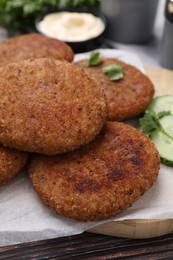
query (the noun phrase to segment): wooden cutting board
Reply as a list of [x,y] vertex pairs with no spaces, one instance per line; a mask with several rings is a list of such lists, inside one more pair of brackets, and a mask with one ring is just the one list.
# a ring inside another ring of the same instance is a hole
[[171,70],[160,68],[148,68],[146,67],[145,69],[146,73],[152,81],[155,87],[155,96],[159,96],[168,94],[172,94],[173,96],[173,70]]
[[[115,236],[130,238],[148,238],[155,237],[167,234],[173,231],[173,219],[151,219],[153,220],[145,219],[137,219],[135,220],[113,221],[108,222],[92,228],[88,230],[90,232],[108,235]],[[155,96],[159,96],[163,95],[172,94],[173,96],[173,70],[169,70],[161,68],[145,68],[146,73],[152,81],[155,87]]]

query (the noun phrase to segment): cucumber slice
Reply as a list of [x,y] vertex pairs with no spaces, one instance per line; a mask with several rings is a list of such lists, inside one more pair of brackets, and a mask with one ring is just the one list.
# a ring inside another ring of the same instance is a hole
[[148,110],[153,111],[157,113],[164,111],[170,111],[172,115],[173,113],[173,95],[163,95],[165,96],[160,96],[153,99],[151,103],[147,109]]
[[[163,117],[159,120],[159,121],[163,129],[166,134],[173,138],[173,115],[168,115]],[[173,151],[172,152],[173,154]]]
[[[154,98],[147,109],[148,112],[155,112],[156,114],[156,119],[152,119],[152,116],[151,119],[151,125],[153,124],[157,129],[157,121],[158,119],[161,126],[160,128],[158,125],[158,130],[155,130],[150,136],[151,139],[155,145],[160,155],[161,161],[165,164],[170,165],[168,166],[173,166],[173,95],[163,95],[165,96],[161,96]],[[161,112],[168,112],[166,111],[170,111],[171,115],[165,115],[159,119],[159,116],[157,119],[157,115]]]
[[155,131],[150,137],[153,142],[155,145],[160,155],[161,159],[163,163],[169,165],[169,166],[173,166],[173,138],[170,137],[166,135],[160,131]]

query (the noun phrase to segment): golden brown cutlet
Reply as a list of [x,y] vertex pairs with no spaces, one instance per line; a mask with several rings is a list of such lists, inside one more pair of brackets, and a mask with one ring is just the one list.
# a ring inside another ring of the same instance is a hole
[[63,59],[69,61],[69,62],[73,60],[74,54],[71,48],[65,43],[61,41],[36,33],[29,33],[31,34],[26,34],[17,36],[6,40],[0,43],[0,67],[10,63],[12,62],[16,62],[32,58],[53,58],[62,60]]
[[107,109],[104,92],[88,74],[82,69],[68,62],[44,58],[28,60],[10,64],[0,68],[0,126],[0,142],[5,146],[29,152],[36,152],[48,154],[56,154],[73,150],[91,141],[100,131],[104,125],[107,113]]
[[[108,104],[108,120],[112,120],[121,121],[139,116],[148,106],[152,99],[154,94],[154,87],[150,79],[139,70],[136,68],[117,59],[111,58],[102,58],[102,63],[96,66],[90,67],[86,67],[87,60],[81,60],[75,63],[76,65],[85,69],[90,75],[94,77],[100,86],[104,89],[106,96]],[[101,69],[105,66],[109,66],[115,63],[123,67],[124,72],[124,76],[122,79],[115,81],[111,81],[108,76],[103,73]]]
[[6,184],[12,180],[22,169],[25,165],[27,161],[28,157],[28,154],[17,150],[13,149],[6,148],[1,145],[0,146],[0,186],[2,186]]
[[37,191],[43,201],[55,210],[58,214],[84,221],[88,221],[104,219],[118,214],[129,207],[146,191],[151,187],[156,180],[159,171],[160,163],[158,152],[150,139],[138,130],[129,125],[119,122],[107,122],[104,128],[98,136],[89,144],[73,152],[54,156],[37,155],[32,158],[29,168],[30,177],[35,190]]

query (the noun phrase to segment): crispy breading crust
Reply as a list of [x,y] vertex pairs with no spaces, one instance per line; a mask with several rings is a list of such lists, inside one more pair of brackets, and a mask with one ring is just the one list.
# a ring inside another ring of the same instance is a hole
[[50,157],[42,155],[37,155],[33,158],[29,167],[29,174],[34,187],[44,202],[55,210],[59,214],[85,221],[104,219],[118,214],[129,207],[147,190],[152,186],[156,179],[158,174],[160,162],[158,153],[154,145],[147,136],[131,126],[120,122],[107,122],[106,126],[93,142],[82,148],[73,152],[65,154]]
[[74,54],[71,48],[65,43],[61,41],[51,38],[45,36],[37,33],[29,33],[31,34],[27,34],[14,37],[6,40],[0,43],[0,67],[10,63],[12,62],[16,62],[32,58],[53,58],[62,60],[63,59],[68,61],[72,61],[74,56]]
[[105,122],[107,110],[104,92],[88,74],[82,69],[70,63],[53,59],[48,59],[45,58],[22,61],[17,63],[12,63],[6,66],[0,68],[0,142],[5,146],[29,152],[38,152],[48,154],[56,154],[73,150],[91,141],[100,131]]
[[[102,58],[102,63],[97,66],[91,67],[86,67],[86,60],[82,60],[75,63],[77,65],[83,68],[91,75],[96,79],[100,86],[104,88],[108,104],[108,120],[114,120],[121,121],[139,116],[148,106],[152,99],[154,94],[154,87],[152,83],[149,78],[136,68],[117,59],[106,58]],[[118,64],[123,67],[124,71],[124,78],[116,81],[111,81],[102,71],[102,67],[110,65],[114,63]]]
[[0,186],[2,186],[10,182],[22,169],[25,165],[27,161],[28,157],[28,154],[14,149],[10,149],[6,148],[1,145],[0,146]]

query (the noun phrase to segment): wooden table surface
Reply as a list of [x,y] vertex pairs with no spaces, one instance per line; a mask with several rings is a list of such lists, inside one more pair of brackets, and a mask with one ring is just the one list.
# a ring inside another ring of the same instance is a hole
[[163,236],[155,238],[143,239],[135,239],[121,238],[95,234],[84,232],[83,234],[54,239],[9,246],[0,248],[0,259],[20,260],[27,259],[41,260],[48,259],[91,259],[95,260],[116,259],[138,259],[142,260],[145,259],[149,260],[158,259],[173,259],[173,233]]

